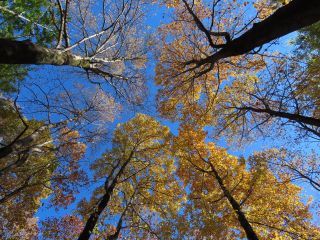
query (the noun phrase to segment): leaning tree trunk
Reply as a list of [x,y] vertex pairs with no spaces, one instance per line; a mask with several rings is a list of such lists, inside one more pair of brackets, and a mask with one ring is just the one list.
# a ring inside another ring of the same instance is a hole
[[24,64],[47,65],[55,65],[57,66],[66,65],[84,68],[91,68],[93,64],[91,63],[90,59],[86,58],[76,55],[72,54],[68,51],[47,48],[33,43],[29,41],[19,41],[7,39],[0,38],[0,64]]
[[231,205],[236,214],[240,224],[244,230],[248,239],[251,240],[257,240],[259,239],[245,215],[241,209],[240,205],[233,197],[229,191],[225,186],[222,179],[216,170],[212,165],[211,168],[211,169],[224,195],[227,199]]
[[[88,240],[90,237],[98,221],[100,216],[104,210],[108,205],[113,192],[119,178],[123,173],[126,167],[132,159],[134,152],[132,151],[129,156],[123,164],[114,178],[115,179],[107,179],[105,185],[105,193],[102,197],[100,201],[93,212],[90,215],[86,222],[85,226],[79,236],[78,240]],[[114,174],[109,174],[112,175]]]
[[228,43],[220,50],[214,54],[204,59],[191,61],[188,63],[196,63],[197,65],[201,65],[209,63],[213,63],[217,61],[228,57],[241,55],[246,53],[271,41],[310,25],[320,20],[320,0],[292,0],[290,3],[278,9],[270,16],[258,23],[253,24],[253,27],[237,38],[232,40]]
[[287,119],[292,121],[309,125],[317,127],[320,127],[320,119],[315,118],[301,115],[299,114],[285,112],[281,111],[277,111],[270,109],[264,109],[249,107],[244,107],[240,108],[237,108],[241,110],[246,110],[258,113],[265,113],[271,115],[269,116],[273,116]]

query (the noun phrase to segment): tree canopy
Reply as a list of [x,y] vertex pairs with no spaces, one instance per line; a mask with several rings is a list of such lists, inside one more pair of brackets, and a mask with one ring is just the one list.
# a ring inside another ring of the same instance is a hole
[[10,240],[27,239],[78,240],[155,239],[320,239],[319,211],[320,183],[320,82],[319,78],[320,50],[320,0],[158,0],[49,0],[17,1],[7,0],[0,3],[0,238]]

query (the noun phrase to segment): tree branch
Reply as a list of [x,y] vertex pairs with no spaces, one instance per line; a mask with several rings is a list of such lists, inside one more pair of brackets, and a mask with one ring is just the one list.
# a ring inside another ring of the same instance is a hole
[[226,44],[222,49],[210,56],[200,60],[196,60],[188,61],[187,64],[195,64],[199,66],[209,63],[214,63],[221,59],[244,54],[273,40],[312,24],[320,20],[320,0],[311,0],[307,1],[303,0],[292,0],[290,3],[280,8],[267,18],[258,23],[253,24],[253,27],[242,35]]

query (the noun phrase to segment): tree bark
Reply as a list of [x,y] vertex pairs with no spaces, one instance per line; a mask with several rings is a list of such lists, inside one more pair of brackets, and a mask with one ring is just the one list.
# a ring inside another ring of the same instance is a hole
[[270,115],[271,116],[279,117],[281,118],[285,118],[292,121],[309,125],[317,127],[320,127],[320,119],[317,119],[312,117],[304,116],[299,114],[295,114],[286,112],[279,111],[275,111],[271,109],[264,109],[249,107],[243,107],[241,108],[237,108],[240,110],[246,110],[258,113],[265,113]]
[[194,63],[200,66],[209,63],[213,63],[217,61],[228,57],[242,55],[273,40],[312,24],[320,20],[320,0],[294,0],[275,11],[272,15],[258,23],[254,24],[252,28],[237,38],[228,43],[220,50],[214,54],[206,58],[199,60],[189,61],[190,65]]
[[239,203],[235,200],[231,194],[225,186],[222,179],[214,167],[211,164],[211,169],[214,175],[214,176],[218,182],[219,185],[223,192],[223,193],[228,200],[236,214],[240,223],[240,224],[244,230],[248,239],[251,240],[257,240],[259,239],[245,215],[242,211]]
[[106,191],[98,205],[88,219],[85,226],[80,235],[78,239],[79,240],[88,240],[90,237],[98,221],[99,217],[105,208],[107,207],[111,197],[114,189],[117,183],[119,177],[120,177],[133,156],[134,152],[132,151],[129,156],[128,159],[124,162],[119,171],[112,181],[111,182],[109,186],[108,182],[108,178],[106,181],[105,191]]
[[90,216],[86,223],[86,224],[78,239],[79,240],[87,240],[89,239],[96,224],[102,212],[107,206],[109,202],[111,196],[113,192],[115,185],[115,183],[108,188],[106,192],[103,196],[96,209]]
[[54,49],[52,49],[40,46],[29,41],[19,41],[7,39],[0,38],[0,64],[24,64],[47,65],[55,65],[57,66],[66,65],[84,68],[88,68],[92,67],[92,63],[89,59],[76,55],[69,53],[71,52]]

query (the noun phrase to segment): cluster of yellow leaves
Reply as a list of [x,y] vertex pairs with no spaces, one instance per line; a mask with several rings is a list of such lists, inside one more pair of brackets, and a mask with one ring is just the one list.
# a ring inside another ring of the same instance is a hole
[[165,3],[167,7],[177,7],[180,1],[181,0],[164,0],[164,4]]
[[275,1],[271,0],[259,0],[254,3],[254,7],[256,8],[259,13],[259,17],[260,19],[264,19],[271,15],[277,8],[279,4]]
[[[109,205],[104,216],[100,221],[114,217],[126,211],[125,218],[127,225],[142,225],[148,228],[144,220],[154,227],[170,215],[177,212],[181,203],[183,192],[174,176],[175,168],[174,160],[171,156],[170,145],[171,138],[169,128],[163,126],[153,118],[143,114],[137,114],[136,117],[123,124],[119,124],[114,133],[112,149],[106,153],[92,165],[96,179],[112,179],[122,166],[129,161],[119,178],[116,185],[116,189],[112,196],[112,200]],[[101,187],[95,190],[94,196],[89,202],[81,201],[81,214],[86,215],[86,209],[90,209],[95,199],[104,194],[104,189]],[[140,238],[145,237],[148,232],[138,228],[133,227],[130,231],[130,235]],[[129,201],[130,203],[129,209],[125,210]]]
[[259,17],[260,19],[264,19],[271,15],[272,13],[280,7],[289,3],[292,0],[257,0],[259,1],[255,1],[254,6],[259,13]]
[[[179,135],[175,140],[175,148],[179,163],[178,174],[186,186],[190,188],[183,218],[191,217],[190,226],[177,226],[181,235],[192,234],[193,229],[198,229],[197,237],[201,239],[214,236],[218,239],[233,239],[245,237],[236,215],[224,194],[214,175],[210,172],[212,164],[223,181],[224,185],[240,205],[242,210],[258,235],[260,239],[290,239],[295,238],[316,239],[320,237],[320,230],[311,224],[312,216],[309,211],[309,206],[303,204],[300,198],[300,188],[289,182],[283,182],[275,177],[265,164],[259,164],[248,166],[243,159],[228,154],[226,150],[218,147],[213,142],[206,142],[206,132],[189,125],[185,125],[180,128]],[[251,161],[258,163],[263,163],[267,155],[258,154],[251,157]]]

